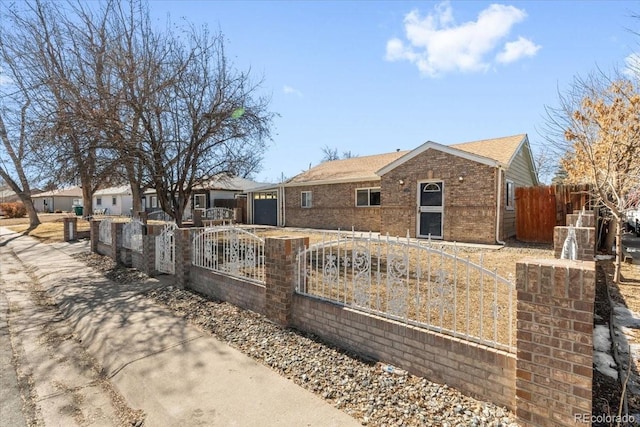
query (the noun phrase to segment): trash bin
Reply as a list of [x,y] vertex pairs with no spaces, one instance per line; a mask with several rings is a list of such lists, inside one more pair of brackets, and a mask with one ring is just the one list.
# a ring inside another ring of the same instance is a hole
[[74,206],[74,211],[76,216],[82,216],[83,214],[83,206]]

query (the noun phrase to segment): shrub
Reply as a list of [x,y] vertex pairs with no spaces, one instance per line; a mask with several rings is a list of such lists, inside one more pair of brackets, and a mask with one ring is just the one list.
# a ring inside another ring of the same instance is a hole
[[0,211],[4,212],[4,215],[9,218],[21,218],[26,216],[26,209],[23,204],[24,203],[18,202],[12,203],[4,203],[0,204]]

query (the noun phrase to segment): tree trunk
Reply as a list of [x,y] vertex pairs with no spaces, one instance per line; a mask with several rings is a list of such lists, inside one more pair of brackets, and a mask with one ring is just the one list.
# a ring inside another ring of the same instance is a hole
[[618,243],[616,240],[617,233],[616,226],[617,222],[615,216],[610,216],[607,220],[607,231],[604,244],[604,248],[606,253],[616,255],[612,250],[614,243],[617,248]]
[[90,185],[84,185],[83,183],[82,187],[83,199],[83,212],[85,217],[89,216],[93,214],[92,197],[93,196]]
[[131,183],[130,184],[132,199],[132,205],[133,217],[137,217],[138,213],[142,211],[142,191],[137,184]]
[[39,219],[38,215],[33,204],[33,200],[29,197],[25,197],[24,200],[21,196],[21,199],[25,207],[27,213],[29,217],[30,224],[30,228],[35,228],[41,223]]
[[616,253],[615,262],[614,275],[613,279],[616,284],[620,284],[621,274],[621,267],[623,256],[622,238],[623,222],[622,218],[615,218],[616,230],[615,236],[616,248]]
[[[4,170],[0,169],[0,176],[19,198],[23,204],[29,217],[30,223],[30,228],[35,228],[41,223],[34,206],[31,197],[31,192],[25,176],[24,180],[25,188],[21,189],[19,185]],[[20,175],[22,179],[25,175]]]

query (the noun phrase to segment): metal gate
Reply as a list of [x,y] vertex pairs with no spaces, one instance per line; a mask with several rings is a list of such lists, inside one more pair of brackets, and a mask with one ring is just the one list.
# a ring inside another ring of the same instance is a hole
[[155,239],[155,249],[156,255],[155,260],[156,270],[163,273],[171,274],[175,274],[175,231],[178,226],[174,223],[169,223],[163,227],[162,231]]

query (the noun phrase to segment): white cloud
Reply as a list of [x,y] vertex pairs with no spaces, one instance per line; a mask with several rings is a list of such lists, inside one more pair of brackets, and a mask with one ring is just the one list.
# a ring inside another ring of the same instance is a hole
[[[434,77],[450,72],[469,72],[486,71],[491,65],[489,59],[509,34],[513,26],[526,18],[526,13],[522,10],[512,6],[493,4],[480,12],[476,21],[470,21],[456,25],[451,5],[448,0],[438,4],[432,12],[423,17],[415,10],[407,14],[404,19],[406,42],[395,37],[387,42],[385,59],[392,61],[406,60],[416,65],[423,75]],[[505,63],[527,56],[533,56],[540,47],[521,37],[518,41],[505,44],[500,57],[505,59]]]
[[640,54],[634,53],[627,56],[624,60],[625,66],[623,70],[624,74],[631,77],[636,77],[640,76]]
[[517,41],[513,42],[509,42],[504,45],[504,49],[496,56],[496,61],[503,63],[509,63],[514,62],[522,58],[534,56],[541,47],[540,46],[525,38],[519,37]]
[[283,88],[283,92],[286,94],[291,94],[295,95],[299,97],[302,97],[303,95],[300,91],[290,86],[286,85]]

